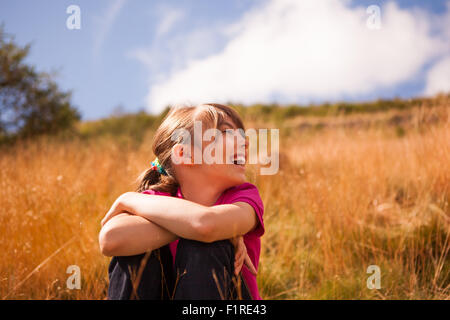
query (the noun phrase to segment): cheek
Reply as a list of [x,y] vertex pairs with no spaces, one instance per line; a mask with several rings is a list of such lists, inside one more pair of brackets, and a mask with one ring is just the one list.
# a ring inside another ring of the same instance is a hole
[[227,158],[227,152],[229,156],[229,157],[233,157],[235,150],[235,144],[232,138],[227,140],[225,138],[223,145],[223,155],[224,163],[228,163],[226,162]]
[[245,172],[236,169],[233,164],[213,164],[208,166],[207,170],[207,175],[210,179],[228,187],[238,185],[244,183],[246,180]]
[[232,165],[220,164],[213,164],[209,166],[208,171],[209,176],[214,177],[215,177],[220,180],[229,180],[234,174],[233,170]]
[[[221,163],[215,163],[211,165],[214,166],[219,170],[225,170],[225,168],[222,168],[224,164],[227,164],[227,149],[230,157],[233,155],[233,144],[228,141],[225,139],[223,139],[222,143],[215,145],[213,149],[210,150],[212,150],[211,155],[215,159]],[[222,155],[221,158],[217,159],[216,157],[220,154],[220,151]]]
[[[225,164],[227,163],[226,158],[227,160],[227,150],[233,150],[233,144],[223,137],[223,139],[219,142],[211,142],[205,143],[203,144],[202,155],[208,157],[212,157],[211,161],[216,161],[220,163],[216,163],[212,164],[209,166],[213,166],[220,170],[222,168],[218,167],[215,167],[220,164]],[[220,154],[220,150],[222,154],[222,159],[217,159],[216,157]],[[231,156],[233,151],[228,151]]]

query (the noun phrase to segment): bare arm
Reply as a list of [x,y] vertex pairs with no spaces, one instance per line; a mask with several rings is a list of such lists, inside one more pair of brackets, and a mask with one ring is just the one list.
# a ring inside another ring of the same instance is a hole
[[244,202],[207,207],[187,200],[178,198],[154,195],[149,195],[133,192],[127,192],[119,197],[102,222],[103,225],[112,217],[121,212],[125,211],[142,217],[151,221],[177,235],[184,238],[206,242],[211,242],[226,239],[245,234],[256,226],[258,222],[257,218],[252,206]]
[[109,256],[127,256],[139,254],[159,248],[177,239],[178,236],[169,231],[146,219],[136,215],[131,215],[127,213],[119,213],[106,222],[101,229],[99,236],[99,243],[102,254]]
[[[178,238],[173,230],[169,230],[155,223],[144,217],[130,213],[133,209],[129,207],[125,212],[123,208],[124,194],[116,200],[103,220],[99,238],[100,247],[103,254],[107,256],[126,256],[139,254],[153,250],[172,242]],[[167,215],[163,212],[161,221],[165,224],[170,224],[180,216],[185,223],[176,223],[175,229],[180,230],[183,235],[187,229],[186,234],[192,234],[192,239],[207,242],[231,238],[230,234],[245,233],[249,230],[244,226],[254,219],[257,222],[253,208],[246,203],[240,202],[230,205],[215,206],[205,211],[203,205],[196,209],[188,205],[193,219],[186,219],[186,213],[176,214],[173,210],[169,210],[168,220],[163,218]],[[252,274],[256,274],[256,270],[246,251],[242,236],[231,240],[237,251],[235,258],[235,274],[239,273],[244,262]],[[202,222],[205,226],[200,223],[192,223],[197,219]]]

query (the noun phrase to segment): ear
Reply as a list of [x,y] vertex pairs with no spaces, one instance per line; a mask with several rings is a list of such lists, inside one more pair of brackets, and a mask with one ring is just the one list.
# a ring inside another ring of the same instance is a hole
[[194,162],[192,157],[191,154],[190,146],[185,144],[182,144],[178,143],[173,146],[172,149],[171,159],[174,164],[181,164],[192,165]]

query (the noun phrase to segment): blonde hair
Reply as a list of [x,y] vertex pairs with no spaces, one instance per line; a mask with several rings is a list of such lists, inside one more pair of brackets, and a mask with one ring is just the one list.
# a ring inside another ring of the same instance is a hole
[[148,169],[139,176],[140,183],[137,192],[141,192],[150,189],[157,191],[169,193],[173,196],[176,195],[179,184],[176,178],[171,159],[171,153],[172,149],[179,141],[171,139],[177,129],[182,129],[186,130],[193,136],[194,126],[194,122],[200,120],[208,128],[219,128],[228,118],[232,121],[237,129],[245,130],[242,120],[238,113],[231,107],[224,105],[211,103],[195,106],[187,105],[172,107],[161,123],[154,136],[152,148],[153,152],[168,175],[163,175],[156,170]]

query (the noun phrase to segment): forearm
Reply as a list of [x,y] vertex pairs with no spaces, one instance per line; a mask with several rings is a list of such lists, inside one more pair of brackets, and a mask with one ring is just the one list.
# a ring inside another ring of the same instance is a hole
[[205,206],[183,199],[172,197],[153,195],[149,195],[133,192],[127,192],[121,201],[121,209],[149,220],[177,235],[184,238],[200,241],[206,241],[210,231],[211,225],[209,217],[211,213],[210,207]]
[[242,235],[254,228],[257,223],[256,215],[252,207],[246,203],[239,203],[219,205],[208,207],[183,199],[172,197],[153,195],[149,195],[133,192],[125,193],[120,202],[121,208],[133,214],[140,216],[153,222],[181,237],[198,241],[209,242],[226,239],[239,235]]
[[177,239],[177,235],[146,219],[135,215],[122,213],[110,219],[101,229],[99,237],[100,248],[103,254],[107,256],[127,256],[139,254],[159,248]]

